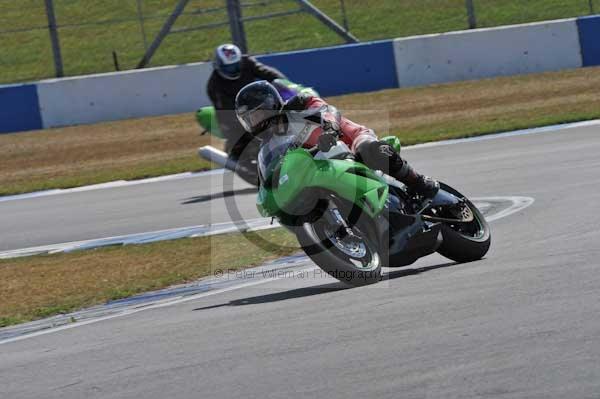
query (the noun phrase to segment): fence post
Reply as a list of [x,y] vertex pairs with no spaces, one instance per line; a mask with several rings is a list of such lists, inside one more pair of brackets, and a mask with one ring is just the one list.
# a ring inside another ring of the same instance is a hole
[[473,29],[477,28],[476,13],[475,14],[474,0],[466,0],[466,7],[468,18],[468,23],[469,29]]
[[241,49],[242,53],[247,53],[248,50],[244,26],[242,19],[241,6],[239,0],[227,0],[227,8],[229,20],[231,34],[233,43]]
[[64,76],[62,59],[60,45],[57,28],[55,15],[54,11],[53,0],[45,0],[45,5],[48,23],[49,33],[51,42],[54,61],[55,71],[56,77],[62,77]]
[[595,14],[593,0],[588,0],[589,4],[590,12],[591,15]]

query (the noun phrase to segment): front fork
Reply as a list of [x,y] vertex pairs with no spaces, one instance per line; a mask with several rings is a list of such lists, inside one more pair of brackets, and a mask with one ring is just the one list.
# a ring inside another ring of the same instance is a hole
[[339,234],[340,239],[344,239],[347,237],[353,238],[360,239],[354,232],[340,212],[338,208],[330,208],[325,211],[324,215],[325,219],[330,226],[335,226],[334,234]]

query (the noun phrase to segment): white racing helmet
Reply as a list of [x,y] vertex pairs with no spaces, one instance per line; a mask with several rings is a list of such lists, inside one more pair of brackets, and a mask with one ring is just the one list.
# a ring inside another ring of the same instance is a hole
[[213,63],[214,68],[224,79],[234,80],[239,78],[241,73],[241,66],[242,54],[239,48],[232,44],[224,44],[217,47],[215,51],[215,55]]

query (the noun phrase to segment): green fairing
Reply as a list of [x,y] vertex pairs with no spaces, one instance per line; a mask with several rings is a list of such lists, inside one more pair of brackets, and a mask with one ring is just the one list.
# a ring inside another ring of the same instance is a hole
[[306,201],[302,197],[302,192],[306,189],[321,188],[334,193],[341,197],[354,203],[373,218],[382,211],[388,196],[388,185],[363,164],[349,160],[316,160],[304,149],[291,150],[284,158],[278,182],[272,183],[279,186],[275,189],[261,187],[257,199],[257,207],[262,216],[277,216],[282,212],[293,213],[293,209],[298,201]]
[[212,106],[207,106],[199,109],[196,113],[196,118],[200,126],[210,133],[220,138],[223,138],[223,134],[220,130],[216,115],[215,108]]

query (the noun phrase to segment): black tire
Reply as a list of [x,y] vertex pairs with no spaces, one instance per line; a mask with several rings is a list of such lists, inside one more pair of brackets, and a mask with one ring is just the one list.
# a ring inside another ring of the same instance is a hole
[[438,249],[438,253],[454,261],[461,263],[471,262],[482,259],[489,250],[491,243],[491,234],[489,226],[485,218],[473,203],[457,191],[445,184],[441,184],[443,190],[465,199],[465,203],[473,213],[474,219],[473,223],[477,223],[477,228],[481,231],[476,235],[472,236],[458,231],[446,223],[442,224],[441,232],[442,230],[443,241]]
[[[322,228],[327,225],[322,223],[323,219],[307,221],[294,228],[298,241],[305,252],[321,269],[336,279],[354,286],[361,286],[375,283],[381,281],[381,269],[384,256],[378,244],[375,221],[363,213],[358,218],[352,225],[352,229],[360,234],[367,253],[364,258],[369,260],[367,267],[359,267],[352,263],[350,256],[338,249],[330,239],[324,238],[327,234]],[[339,209],[343,217],[348,221],[350,203],[335,198],[336,206],[343,202]]]

